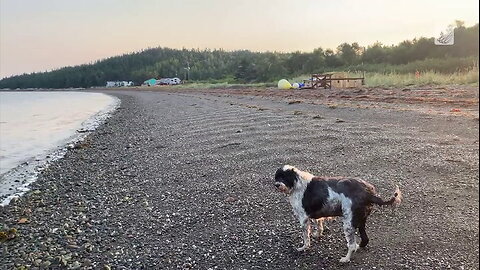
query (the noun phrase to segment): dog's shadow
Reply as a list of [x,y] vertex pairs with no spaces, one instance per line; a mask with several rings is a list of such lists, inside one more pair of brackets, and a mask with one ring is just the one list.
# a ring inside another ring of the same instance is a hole
[[[323,235],[319,237],[311,237],[311,247],[303,251],[299,251],[295,248],[301,245],[301,241],[296,238],[289,241],[291,246],[287,252],[289,260],[295,264],[309,265],[309,264],[314,263],[315,267],[330,266],[345,266],[345,264],[338,261],[341,255],[345,252],[343,239],[343,232],[338,228],[334,229],[330,228],[326,229]],[[355,265],[364,260],[364,258],[369,252],[369,246],[357,249],[355,258],[348,265]],[[359,236],[356,243],[360,242]]]

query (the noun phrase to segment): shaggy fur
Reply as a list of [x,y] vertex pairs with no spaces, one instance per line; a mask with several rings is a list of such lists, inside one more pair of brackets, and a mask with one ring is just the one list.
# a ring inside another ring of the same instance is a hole
[[[276,171],[275,178],[275,185],[277,189],[287,194],[295,214],[299,221],[303,231],[303,246],[297,249],[303,251],[309,247],[310,243],[311,221],[314,220],[318,221],[319,232],[323,231],[323,218],[340,216],[343,217],[343,229],[347,242],[348,250],[347,255],[341,258],[340,262],[349,262],[353,252],[357,250],[358,246],[365,247],[369,241],[365,228],[366,221],[373,208],[373,204],[382,205],[398,205],[401,201],[401,193],[397,185],[397,187],[394,194],[390,200],[385,201],[377,196],[375,190],[374,186],[362,180],[353,178],[333,177],[317,177],[307,172],[302,171],[292,166],[286,165]],[[357,229],[361,239],[360,246],[355,242],[355,233]]]

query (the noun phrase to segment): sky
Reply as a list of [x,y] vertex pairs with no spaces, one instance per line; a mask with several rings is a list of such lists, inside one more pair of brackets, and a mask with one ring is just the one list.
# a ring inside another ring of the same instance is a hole
[[318,47],[334,49],[343,42],[357,42],[362,46],[368,46],[378,41],[387,45],[396,44],[404,40],[422,36],[429,37],[436,36],[456,20],[465,21],[467,27],[479,22],[479,0],[407,0],[403,1],[373,0],[231,0],[81,0],[0,0],[0,78],[25,73],[47,71],[62,67],[90,63],[96,60],[141,50],[150,47],[158,47],[239,50],[292,52],[297,51],[311,51]]

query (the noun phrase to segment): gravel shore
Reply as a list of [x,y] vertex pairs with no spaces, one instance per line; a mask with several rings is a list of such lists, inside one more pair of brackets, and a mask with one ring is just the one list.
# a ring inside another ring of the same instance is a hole
[[[434,115],[411,111],[396,111],[379,108],[365,109],[289,102],[281,97],[275,100],[255,96],[221,96],[188,92],[104,91],[121,99],[122,103],[109,120],[42,173],[27,194],[7,207],[0,208],[0,225],[3,231],[17,229],[16,237],[1,244],[0,269],[30,268],[81,269],[448,269],[479,269],[479,160],[478,119],[451,115]],[[300,229],[284,196],[274,190],[273,173],[282,164],[290,164],[318,175],[338,175],[360,177],[374,184],[382,197],[390,198],[396,184],[403,190],[404,203],[396,210],[376,207],[367,224],[370,241],[368,248],[358,250],[348,265],[337,262],[347,251],[340,220],[330,221],[323,237],[313,240],[312,247],[303,253],[295,251],[302,241]]]

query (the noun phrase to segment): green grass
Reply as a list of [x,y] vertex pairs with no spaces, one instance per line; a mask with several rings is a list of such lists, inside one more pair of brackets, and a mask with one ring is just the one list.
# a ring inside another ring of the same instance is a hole
[[[393,72],[389,73],[366,73],[365,78],[365,85],[369,87],[390,86],[395,87],[410,86],[433,85],[478,85],[479,81],[479,72],[478,68],[474,68],[467,71],[446,74],[432,71],[420,72],[420,76],[416,77],[415,73],[410,73],[402,74]],[[348,76],[357,76],[359,75],[350,73]]]
[[389,74],[367,74],[365,82],[366,86],[374,87],[377,86],[398,86],[421,85],[450,85],[454,84],[465,85],[478,85],[478,72],[470,71],[471,72],[448,74],[442,74],[434,72],[425,72],[420,74],[420,77],[416,78],[415,74],[397,74],[393,73]]
[[451,74],[457,72],[467,71],[477,67],[478,69],[479,62],[478,57],[466,57],[462,58],[455,58],[427,59],[414,61],[406,64],[395,65],[389,64],[374,64],[356,65],[344,67],[340,67],[331,71],[349,71],[356,72],[360,71],[382,73],[395,73],[404,74],[413,73],[417,71],[423,72],[434,71],[446,74]]

